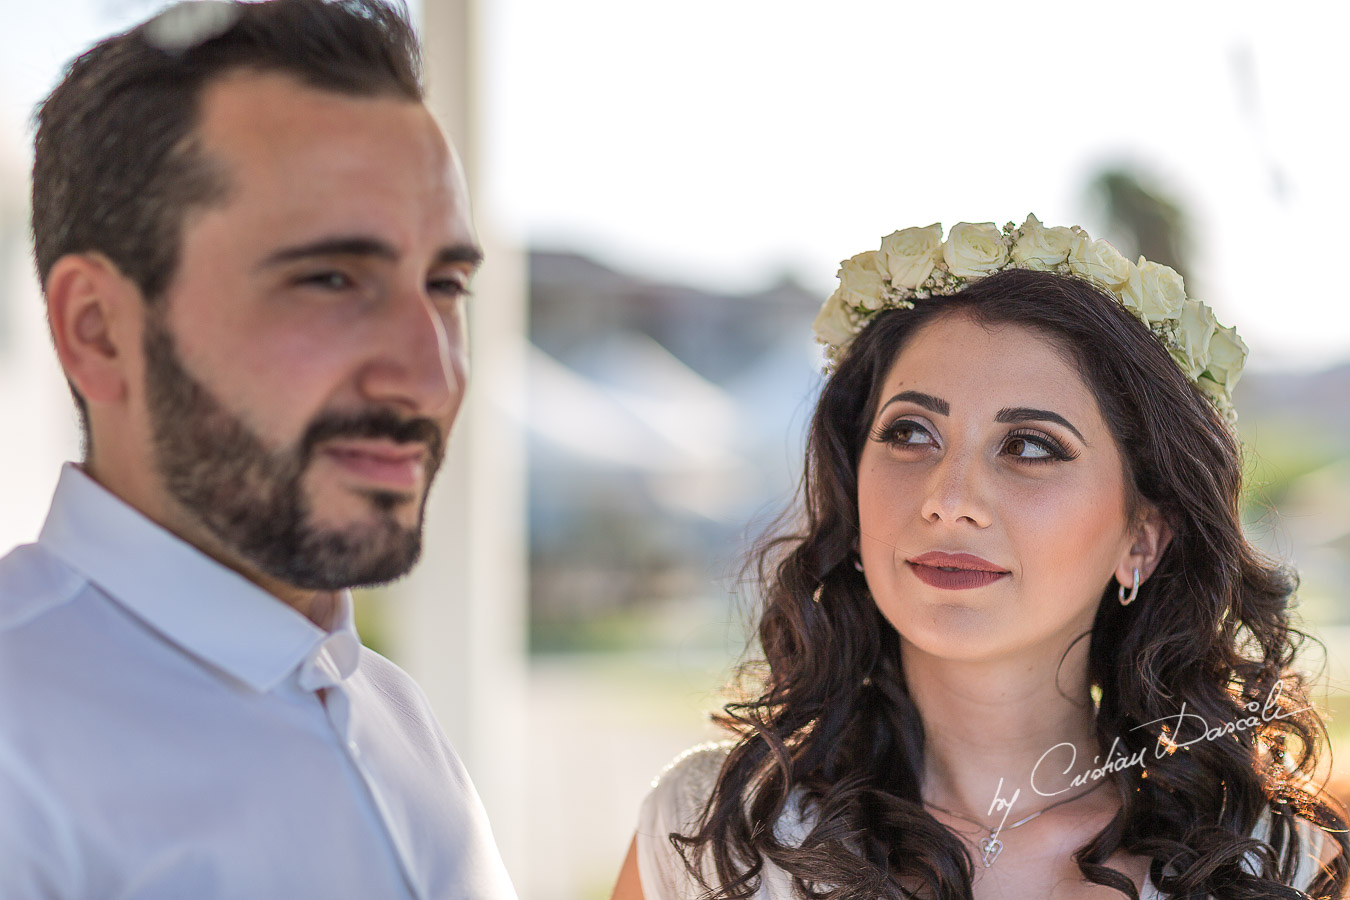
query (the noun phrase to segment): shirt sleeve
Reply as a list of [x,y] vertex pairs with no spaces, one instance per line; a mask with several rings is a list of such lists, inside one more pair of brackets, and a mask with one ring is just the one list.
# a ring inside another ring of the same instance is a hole
[[89,895],[84,888],[83,868],[77,840],[69,819],[58,801],[21,759],[0,738],[0,838],[0,897],[29,898],[33,900],[61,900]]

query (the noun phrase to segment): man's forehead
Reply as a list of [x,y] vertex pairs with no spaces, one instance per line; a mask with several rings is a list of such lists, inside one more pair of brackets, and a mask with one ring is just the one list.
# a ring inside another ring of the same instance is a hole
[[240,71],[219,80],[204,91],[197,137],[200,151],[222,170],[232,187],[230,203],[252,206],[260,215],[264,207],[271,220],[321,218],[306,230],[326,232],[364,230],[385,221],[390,234],[397,231],[390,216],[406,223],[408,214],[427,227],[446,228],[453,243],[473,242],[463,173],[453,149],[424,105],[396,94],[348,95],[310,86],[285,73]]
[[401,123],[404,136],[415,132],[429,149],[439,149],[449,157],[448,145],[425,105],[391,90],[370,94],[346,93],[310,85],[287,72],[237,69],[212,80],[202,91],[197,129],[208,142],[230,145],[248,141],[283,146],[289,136],[298,137],[313,133],[346,134],[350,137],[383,132],[392,123]]

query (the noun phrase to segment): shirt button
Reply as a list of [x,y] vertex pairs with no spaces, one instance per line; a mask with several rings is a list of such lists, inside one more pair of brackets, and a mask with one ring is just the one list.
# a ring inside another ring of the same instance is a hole
[[355,741],[352,740],[348,742],[347,747],[352,757],[359,758],[361,754],[360,749]]

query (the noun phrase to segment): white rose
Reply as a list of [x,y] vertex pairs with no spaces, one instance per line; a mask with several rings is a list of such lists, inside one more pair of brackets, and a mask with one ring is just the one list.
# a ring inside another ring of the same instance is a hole
[[1122,301],[1151,325],[1179,317],[1185,300],[1183,278],[1170,267],[1148,261],[1141,256],[1138,266],[1133,270],[1122,292]]
[[894,232],[882,240],[881,250],[886,259],[887,270],[894,288],[902,290],[912,290],[922,284],[931,273],[939,257],[942,241],[942,228],[939,222],[925,228],[913,227]]
[[1203,373],[1230,392],[1238,381],[1249,352],[1247,346],[1237,334],[1236,328],[1216,328],[1209,345],[1208,362]]
[[1211,339],[1218,324],[1212,310],[1202,302],[1194,300],[1186,300],[1177,327],[1178,346],[1170,349],[1173,357],[1192,380],[1196,379],[1206,368]]
[[1079,277],[1087,279],[1111,291],[1118,291],[1127,283],[1135,267],[1106,240],[1093,240],[1084,232],[1078,232],[1068,258],[1070,270]]
[[968,223],[962,222],[952,227],[943,248],[943,256],[951,273],[962,278],[981,277],[999,270],[1005,266],[1009,257],[1009,251],[1001,231],[992,223]]
[[1075,235],[1071,228],[1065,227],[1045,228],[1034,215],[1030,215],[1020,229],[1020,235],[1012,249],[1012,258],[1020,267],[1036,270],[1049,270],[1066,260],[1073,246]]
[[822,307],[813,323],[814,332],[819,342],[837,347],[844,347],[854,338],[856,329],[842,295],[842,288],[834,292]]
[[861,309],[874,310],[881,307],[888,274],[885,257],[881,251],[867,251],[842,262],[838,275],[844,303]]
[[1205,375],[1196,379],[1197,386],[1206,394],[1213,399],[1222,410],[1231,409],[1231,397],[1230,390],[1222,385],[1217,383]]

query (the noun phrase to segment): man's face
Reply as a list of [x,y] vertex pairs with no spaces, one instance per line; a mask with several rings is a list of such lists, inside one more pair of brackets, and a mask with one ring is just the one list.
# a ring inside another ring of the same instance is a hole
[[462,396],[467,368],[462,304],[478,258],[462,176],[450,149],[423,105],[392,96],[352,97],[309,88],[284,75],[240,73],[206,89],[198,134],[204,156],[221,166],[232,187],[224,204],[188,215],[178,269],[161,306],[147,313],[144,329],[144,421],[171,528],[240,567],[299,588],[328,589],[387,581],[407,571],[417,559],[424,502]]

